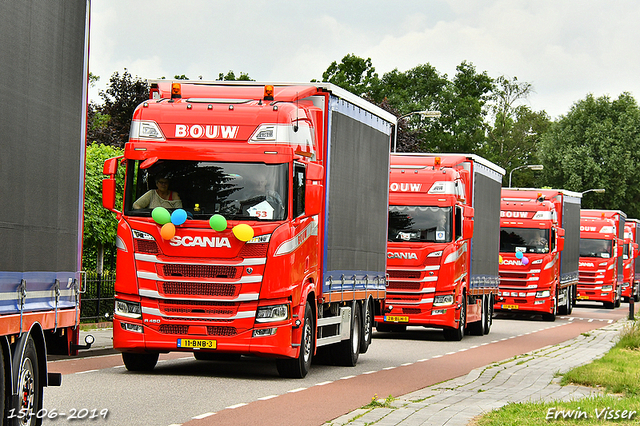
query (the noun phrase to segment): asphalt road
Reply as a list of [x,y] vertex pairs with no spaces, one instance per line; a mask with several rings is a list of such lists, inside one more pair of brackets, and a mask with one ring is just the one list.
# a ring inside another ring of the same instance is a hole
[[[62,387],[45,388],[44,409],[65,413],[54,420],[45,419],[45,424],[67,424],[71,413],[86,413],[85,421],[91,424],[167,426],[172,425],[257,424],[319,425],[368,403],[375,394],[381,398],[391,395],[401,395],[435,383],[465,374],[475,368],[538,348],[562,342],[591,329],[603,326],[628,315],[628,304],[616,310],[606,310],[597,305],[580,305],[571,316],[558,318],[554,323],[541,321],[539,317],[498,314],[490,334],[483,336],[467,336],[460,342],[444,342],[440,330],[411,327],[404,333],[374,333],[374,340],[367,353],[361,355],[357,366],[352,368],[314,364],[308,376],[302,380],[279,378],[274,360],[245,357],[236,362],[205,362],[195,360],[190,354],[174,353],[163,355],[155,370],[149,373],[130,373],[123,366],[119,354],[49,362],[49,371],[64,373]],[[108,409],[106,420],[99,414]]]

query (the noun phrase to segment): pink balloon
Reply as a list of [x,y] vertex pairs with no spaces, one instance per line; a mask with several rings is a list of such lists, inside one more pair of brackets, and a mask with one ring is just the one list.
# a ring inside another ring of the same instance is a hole
[[527,265],[529,263],[529,259],[528,258],[523,256],[521,260],[521,261],[523,265]]

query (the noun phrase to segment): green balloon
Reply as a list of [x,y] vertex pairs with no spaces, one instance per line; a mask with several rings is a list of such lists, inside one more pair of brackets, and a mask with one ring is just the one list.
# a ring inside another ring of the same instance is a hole
[[163,225],[170,222],[171,220],[171,215],[168,210],[162,207],[157,207],[153,209],[152,213],[152,217],[154,221],[161,225]]
[[209,222],[212,229],[216,231],[220,232],[226,229],[227,227],[227,221],[222,215],[218,214],[214,214],[210,219]]

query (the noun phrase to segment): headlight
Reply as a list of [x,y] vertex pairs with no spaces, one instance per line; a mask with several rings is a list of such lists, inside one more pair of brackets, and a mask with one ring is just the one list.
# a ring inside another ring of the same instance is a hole
[[435,296],[433,304],[433,306],[441,306],[450,305],[454,303],[454,296],[450,294],[451,295],[447,295]]
[[283,321],[289,319],[289,305],[283,304],[284,305],[267,306],[263,307],[259,307],[256,316],[256,322],[268,322]]
[[543,291],[537,291],[536,294],[536,298],[543,298],[550,297],[550,290],[545,290]]
[[141,318],[141,306],[139,302],[133,302],[121,300],[115,300],[115,314],[131,318]]
[[607,291],[611,291],[613,290],[613,286],[611,285],[604,285],[601,290],[604,292]]
[[438,257],[442,256],[443,251],[441,250],[439,251],[432,252],[426,257]]

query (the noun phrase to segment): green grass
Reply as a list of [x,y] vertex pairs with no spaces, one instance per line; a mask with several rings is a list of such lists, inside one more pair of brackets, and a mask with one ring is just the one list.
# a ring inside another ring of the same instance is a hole
[[[512,403],[476,419],[475,424],[479,426],[538,425],[564,425],[613,423],[617,425],[640,425],[640,361],[640,321],[625,327],[618,342],[607,354],[589,364],[575,368],[564,374],[561,381],[561,385],[574,384],[601,388],[607,395],[590,397],[578,400],[566,402],[559,401],[546,403]],[[632,410],[636,412],[629,418],[629,414]],[[606,418],[610,415],[619,419]],[[621,418],[624,413],[626,419]]]

